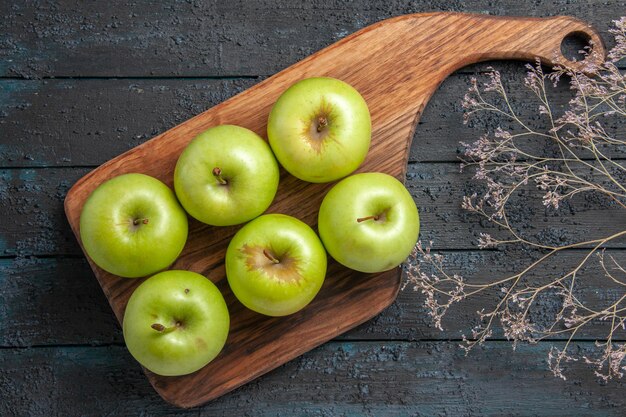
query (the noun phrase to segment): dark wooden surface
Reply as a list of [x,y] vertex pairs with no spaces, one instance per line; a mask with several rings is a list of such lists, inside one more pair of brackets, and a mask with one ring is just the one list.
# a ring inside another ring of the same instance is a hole
[[[406,179],[410,147],[417,122],[435,90],[455,70],[473,63],[496,59],[541,60],[546,66],[566,61],[560,52],[561,41],[571,32],[585,33],[595,45],[594,55],[575,65],[599,65],[606,54],[598,32],[590,29],[587,23],[570,17],[535,18],[486,16],[478,14],[436,12],[406,14],[371,25],[313,54],[254,86],[107,162],[83,177],[69,190],[64,202],[65,214],[80,244],[80,214],[89,195],[106,180],[122,174],[138,172],[155,177],[171,186],[175,164],[182,151],[196,135],[217,124],[226,123],[246,127],[261,136],[266,136],[268,115],[272,106],[287,87],[308,76],[326,76],[341,79],[359,91],[367,103],[371,115],[372,139],[367,156],[356,172],[381,172],[402,180]],[[363,274],[345,267],[330,259],[324,284],[315,299],[303,310],[288,317],[271,318],[252,312],[236,300],[225,280],[224,259],[228,243],[239,227],[210,227],[192,219],[186,246],[170,268],[188,270],[204,275],[220,288],[228,306],[231,319],[228,339],[220,355],[198,372],[178,377],[163,377],[147,371],[147,377],[158,393],[171,404],[186,408],[202,405],[258,377],[373,318],[394,302],[402,283],[401,268],[374,274]],[[315,184],[301,181],[283,171],[277,193],[266,212],[290,214],[318,230],[317,217],[322,198],[332,184]],[[92,262],[91,266],[116,316],[121,324],[128,300],[142,280],[122,279],[101,269]]]
[[[552,378],[545,361],[551,341],[516,350],[498,337],[466,357],[458,347],[460,335],[472,326],[476,309],[487,300],[487,296],[452,310],[443,333],[433,329],[421,305],[422,297],[406,289],[394,304],[377,318],[202,408],[185,411],[169,406],[158,397],[124,347],[120,329],[63,216],[62,202],[69,187],[91,169],[366,25],[399,14],[439,10],[539,16],[567,14],[592,22],[605,36],[611,20],[626,12],[625,1],[475,2],[432,1],[423,3],[402,1],[302,2],[244,0],[224,2],[143,2],[128,6],[123,2],[1,2],[0,15],[0,415],[116,415],[385,416],[479,415],[624,416],[624,383],[600,384],[583,363],[571,365],[566,382]],[[477,250],[473,242],[483,227],[459,208],[462,193],[472,188],[468,173],[458,173],[458,140],[473,140],[496,120],[462,126],[460,103],[470,76],[486,69],[484,64],[462,69],[450,77],[433,96],[415,132],[406,181],[421,211],[423,236],[448,253],[450,265],[478,276],[517,269],[529,255]],[[546,214],[539,201],[532,201],[523,213],[529,234],[540,224],[551,233],[547,236],[562,242],[624,226],[625,219],[614,216],[604,202],[584,199],[574,201],[561,218]],[[489,64],[502,71],[523,114],[535,113],[522,91],[523,64],[497,62]],[[606,288],[592,270],[583,290],[598,297],[597,303],[615,298],[618,289]],[[575,344],[582,352],[593,348],[593,340],[606,334],[606,324],[599,322],[580,334]],[[552,267],[565,268],[581,255],[572,250]],[[565,86],[555,92],[556,103],[565,104],[570,94]],[[622,257],[624,240],[610,250]],[[626,156],[618,149],[615,158]]]

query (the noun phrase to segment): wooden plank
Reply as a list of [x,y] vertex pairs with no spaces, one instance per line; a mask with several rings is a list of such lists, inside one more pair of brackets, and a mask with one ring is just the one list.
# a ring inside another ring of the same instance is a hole
[[[591,370],[579,362],[567,367],[568,382],[553,378],[545,364],[550,345],[520,346],[514,353],[505,342],[489,343],[467,356],[454,343],[442,342],[398,343],[330,342],[282,366],[276,370],[204,406],[185,412],[197,416],[383,416],[393,417],[450,415],[457,416],[527,416],[548,415],[553,417],[604,416],[622,416],[625,405],[623,382],[597,383]],[[0,349],[0,414],[4,416],[19,415],[37,416],[60,415],[100,416],[107,415],[135,415],[139,410],[147,416],[178,416],[182,411],[163,402],[148,384],[138,366],[122,346],[97,347],[55,347],[35,349]],[[580,343],[572,347],[583,353],[593,350],[593,342]]]
[[[429,102],[417,127],[413,138],[409,160],[425,162],[458,160],[464,150],[459,142],[472,143],[485,134],[491,134],[499,127],[520,133],[519,126],[504,117],[492,113],[475,113],[465,125],[463,120],[464,114],[462,107],[463,98],[471,84],[471,79],[476,78],[480,86],[489,79],[484,73],[461,74],[457,72],[445,80]],[[495,68],[499,71],[510,102],[520,120],[536,132],[547,133],[552,127],[547,116],[539,114],[539,103],[537,97],[525,87],[524,80],[528,71],[525,63],[508,62],[496,63]],[[565,76],[556,87],[546,85],[551,109],[556,119],[568,109],[573,93]],[[530,136],[516,143],[524,150],[536,155],[558,155],[558,148],[553,142],[542,137]],[[616,138],[626,137],[626,119],[622,116],[605,117],[601,122],[609,134]],[[626,146],[602,147],[607,156],[616,159],[626,158]],[[482,94],[505,111],[505,104],[491,93]],[[586,159],[595,159],[591,152],[579,152],[580,157]]]
[[[123,342],[123,338],[112,311],[85,260],[80,258],[16,258],[0,260],[0,347],[22,347],[55,344],[73,344],[98,345]],[[451,308],[443,324],[444,332],[435,329],[424,307],[424,296],[408,287],[400,293],[395,303],[374,319],[339,337],[342,340],[459,340],[463,334],[468,334],[477,321],[476,312],[482,308],[493,307],[499,299],[498,289],[484,293]],[[483,282],[520,270],[539,254],[533,253],[487,251],[445,252],[446,267],[449,271],[461,273],[471,282]],[[620,298],[624,292],[623,288],[612,284],[602,274],[595,258],[581,271],[577,296],[591,307],[606,307]],[[545,284],[552,274],[571,269],[586,253],[578,251],[569,251],[549,262],[529,277],[529,282]],[[593,340],[606,337],[610,323],[605,321],[595,321],[577,334],[577,340]],[[545,324],[553,317],[558,299],[544,298],[534,310],[533,319],[536,323]],[[626,264],[626,251],[610,251],[611,255]],[[619,330],[615,335],[615,339],[626,339],[626,332]],[[502,333],[496,330],[493,337],[502,338]]]
[[52,258],[48,259],[28,258],[17,258],[13,259],[0,259],[0,346],[25,346],[81,343],[94,345],[115,342],[123,342],[120,330],[101,289],[91,272],[86,261],[80,258]]
[[[470,336],[472,328],[480,323],[476,312],[483,310],[489,311],[496,307],[502,296],[501,287],[487,290],[451,307],[442,322],[443,332],[434,328],[428,309],[424,306],[425,296],[414,290],[408,283],[393,305],[382,314],[357,330],[355,334],[362,332],[363,338],[415,340],[434,339],[462,339],[463,335]],[[506,278],[522,271],[546,253],[545,252],[520,250],[484,251],[440,252],[444,257],[444,268],[450,274],[459,273],[469,284],[484,284]],[[597,257],[593,256],[578,272],[574,295],[588,307],[598,311],[608,308],[619,300],[625,293],[624,287],[613,282],[604,275]],[[521,287],[526,284],[532,287],[545,285],[571,271],[583,261],[589,251],[583,250],[571,250],[555,255],[526,275]],[[529,321],[542,329],[553,323],[562,303],[552,292],[544,292],[530,310]],[[611,325],[605,321],[593,320],[575,336],[581,340],[597,340],[606,339]],[[622,250],[607,250],[606,257],[611,256],[622,265],[626,265],[626,253]],[[497,323],[493,329],[493,338],[505,339],[504,335]],[[615,340],[626,340],[626,331],[621,328],[614,333]],[[565,330],[563,323],[559,323],[554,329]],[[570,335],[564,334],[555,339],[567,339]],[[406,283],[407,276],[406,272],[404,277]]]
[[[447,249],[476,248],[476,242],[480,234],[486,232],[503,239],[510,239],[511,235],[490,223],[483,218],[461,208],[462,198],[475,192],[480,195],[486,191],[472,179],[473,174],[471,168],[460,172],[457,164],[449,164],[432,163],[426,164],[415,163],[408,166],[406,186],[413,196],[420,211],[420,239],[425,242],[434,241],[434,247]],[[520,187],[520,193],[512,196],[509,203],[510,211],[509,221],[518,234],[531,241],[557,246],[561,246],[610,236],[626,229],[626,219],[623,215],[623,209],[615,203],[596,194],[589,193],[578,195],[561,205],[557,211],[543,206],[542,193],[534,188],[534,184]],[[619,238],[607,244],[607,247],[624,247],[625,239]],[[599,181],[601,177],[594,177]]]
[[[69,187],[88,172],[89,168],[48,168],[44,169],[0,169],[0,256],[82,255],[81,251],[67,224],[62,204]],[[461,208],[462,196],[480,190],[471,179],[472,173],[468,170],[460,174],[458,163],[410,163],[408,167],[406,184],[420,210],[421,230],[421,240],[434,242],[436,248],[457,249],[475,249],[479,233],[486,232],[498,235],[498,230]],[[557,211],[545,208],[540,200],[541,194],[537,191],[519,196],[512,200],[514,205],[523,201],[523,208],[516,210],[518,217],[512,219],[525,236],[558,245],[610,235],[626,228],[626,219],[617,205],[590,195],[577,198],[565,204]],[[607,247],[619,248],[626,247],[626,239],[612,241]]]
[[596,26],[606,39],[609,25],[626,8],[623,0],[608,0],[599,5],[591,1],[572,2],[563,0],[529,6],[524,2],[505,0],[495,5],[489,0],[466,2],[407,3],[401,0],[358,0],[350,3],[350,8],[337,1],[322,5],[310,0],[294,4],[288,0],[274,1],[185,2],[165,3],[154,0],[131,5],[123,1],[85,3],[74,0],[66,0],[52,5],[44,1],[20,2],[3,2],[0,6],[0,33],[4,34],[0,42],[0,76],[33,78],[55,76],[203,76],[270,75],[359,29],[383,19],[403,14],[441,10],[541,17],[565,14],[581,18]]
[[[208,79],[180,80],[173,79],[141,80],[94,79],[90,80],[0,80],[0,167],[85,166],[96,166],[246,89],[262,79]],[[461,151],[460,141],[471,142],[499,125],[506,127],[508,122],[490,115],[481,116],[468,125],[463,125],[462,99],[469,86],[472,75],[455,73],[445,81],[427,105],[415,132],[410,155],[410,161],[456,161]],[[511,62],[502,72],[503,79],[510,89],[511,98],[521,117],[539,130],[547,128],[547,119],[537,117],[537,104],[523,86],[525,73],[524,64]],[[555,111],[560,112],[573,95],[564,82],[551,94]],[[626,135],[626,121],[623,117],[605,121],[617,137]],[[552,145],[544,139],[529,140],[527,149],[545,153]],[[607,154],[615,158],[625,158],[626,147],[612,149]]]
[[221,80],[202,79],[198,80],[50,80],[28,81],[0,80],[0,162],[4,166],[94,166],[98,165],[246,89],[257,81],[249,79]]
[[90,170],[83,168],[73,168],[71,169],[50,169],[0,170],[0,256],[12,256],[27,257],[33,255],[59,255],[68,254],[78,255],[82,254],[74,236],[71,232],[63,211],[63,201],[67,192],[73,183]]

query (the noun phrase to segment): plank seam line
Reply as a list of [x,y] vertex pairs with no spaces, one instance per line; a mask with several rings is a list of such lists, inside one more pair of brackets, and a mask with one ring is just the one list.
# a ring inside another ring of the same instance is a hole
[[[93,169],[97,168],[102,164],[93,164],[83,165],[77,164],[79,165],[13,165],[9,166],[0,165],[0,170],[21,170],[30,169],[34,170],[51,169]],[[422,165],[450,164],[460,164],[461,160],[458,159],[454,160],[447,159],[445,160],[409,160],[407,166],[424,164]],[[617,162],[622,161],[626,161],[626,157],[615,157],[610,159]],[[581,158],[581,161],[591,162],[596,160],[593,158]],[[471,169],[470,167],[465,169]]]
[[[373,343],[382,345],[387,344],[409,344],[432,343],[463,343],[463,338],[445,339],[441,339],[334,339],[324,343],[316,348],[326,345],[338,345],[355,343],[360,344]],[[99,344],[91,343],[46,344],[38,344],[23,346],[0,345],[0,350],[18,350],[37,349],[76,348],[96,348],[119,347],[125,347],[125,343],[121,342],[113,342],[111,343],[103,343]],[[566,342],[568,339],[552,339],[540,341],[534,344],[530,344],[524,345],[529,347],[546,344]],[[496,339],[490,339],[484,342],[483,346],[488,344],[499,343],[512,343],[508,340],[501,337]],[[594,343],[597,339],[588,338],[586,339],[572,339],[571,343]],[[626,339],[612,339],[616,343],[621,343],[626,342]]]
[[[116,76],[111,75],[95,76],[84,76],[56,75],[34,76],[30,78],[19,76],[7,76],[9,75],[0,76],[0,80],[36,81],[45,80],[178,80],[214,80],[259,79],[266,78],[274,75],[281,70],[275,73],[261,74],[249,74],[201,75],[158,75],[152,76],[148,75],[134,76],[126,76],[122,75]],[[487,70],[470,70],[465,67],[454,72],[453,74],[470,75],[476,75],[483,76],[491,72]],[[493,60],[479,63],[472,65],[489,65],[489,63],[493,63],[512,62],[509,60]],[[621,70],[626,70],[626,64],[618,63],[617,69]],[[514,71],[507,69],[499,72],[504,73],[513,73]]]
[[44,76],[28,78],[17,76],[0,76],[0,80],[29,81],[71,80],[143,80],[224,80],[251,79],[259,79],[268,76],[264,75],[255,75],[244,74],[240,75],[210,75],[188,76],[112,76]]

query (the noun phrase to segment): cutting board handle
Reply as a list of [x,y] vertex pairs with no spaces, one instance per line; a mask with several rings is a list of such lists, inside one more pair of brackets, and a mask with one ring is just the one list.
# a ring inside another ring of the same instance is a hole
[[[452,70],[477,62],[495,59],[510,59],[532,61],[538,59],[545,65],[551,66],[562,65],[583,71],[602,63],[606,54],[605,46],[598,32],[587,23],[569,16],[559,16],[547,18],[512,17],[500,17],[464,14],[454,14],[445,17],[459,20],[454,27],[461,28],[444,49],[457,49],[457,59],[450,62]],[[590,52],[586,58],[577,62],[569,60],[561,53],[561,44],[568,36],[574,36],[586,41],[590,47]],[[416,16],[419,21],[423,19]]]
[[[342,50],[345,42],[352,49],[359,49],[357,43],[366,42],[373,48],[381,47],[376,53],[382,63],[391,59],[398,61],[397,70],[408,73],[425,67],[444,78],[451,72],[461,67],[484,60],[509,59],[533,61],[538,58],[546,66],[564,65],[581,70],[589,68],[589,64],[600,65],[606,54],[605,46],[598,32],[587,23],[569,16],[560,16],[545,18],[481,15],[475,14],[438,12],[432,13],[405,15],[379,22],[360,31],[330,47]],[[584,60],[577,62],[570,61],[561,53],[561,44],[568,36],[576,36],[588,42],[592,50]]]

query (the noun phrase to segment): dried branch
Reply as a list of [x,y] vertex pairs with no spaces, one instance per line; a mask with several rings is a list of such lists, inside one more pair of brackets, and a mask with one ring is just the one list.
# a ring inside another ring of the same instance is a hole
[[[508,237],[498,238],[482,232],[477,242],[480,249],[517,246],[535,250],[541,254],[520,271],[507,276],[493,277],[486,283],[473,283],[461,276],[447,271],[444,257],[418,242],[406,266],[406,285],[425,295],[425,304],[436,327],[443,330],[442,320],[452,306],[480,293],[496,290],[500,297],[494,297],[494,305],[478,312],[479,323],[464,340],[463,347],[468,351],[492,336],[497,325],[514,347],[521,342],[533,343],[550,338],[566,338],[563,349],[552,348],[548,356],[548,363],[554,375],[564,379],[564,363],[581,360],[592,366],[597,376],[605,380],[622,377],[625,370],[626,343],[615,340],[617,332],[625,330],[626,314],[626,268],[614,256],[604,253],[609,243],[626,235],[626,230],[616,230],[604,237],[560,245],[525,235],[515,227],[511,219],[518,208],[512,201],[523,188],[533,187],[541,193],[543,206],[554,211],[578,194],[593,194],[603,196],[622,209],[626,209],[626,167],[608,156],[612,148],[626,146],[626,138],[613,134],[605,127],[612,118],[626,118],[626,77],[615,64],[626,57],[626,18],[620,18],[612,31],[617,42],[603,65],[594,69],[592,77],[567,67],[555,68],[553,72],[544,73],[539,63],[534,66],[529,65],[524,84],[538,102],[538,116],[545,118],[548,128],[545,132],[534,129],[517,114],[498,72],[491,70],[484,85],[473,79],[463,102],[465,121],[481,113],[495,114],[513,124],[513,129],[497,128],[493,134],[483,136],[473,143],[462,143],[465,149],[461,169],[474,168],[474,179],[484,185],[485,191],[465,196],[462,203],[463,208],[497,226]],[[584,268],[595,261],[608,282],[622,290],[621,296],[598,309],[577,296]],[[597,349],[593,355],[579,354],[569,347],[573,339],[587,324],[603,322],[608,330],[604,341],[596,343]],[[578,247],[577,261],[572,269],[549,276],[543,274],[545,282],[531,284],[530,276],[562,251]],[[557,116],[550,103],[548,90],[564,76],[568,78],[574,96],[564,114]],[[558,301],[558,310],[547,324],[533,320],[533,311],[539,308],[537,302],[547,296]],[[538,137],[554,145],[554,152],[528,150],[527,140]]]

